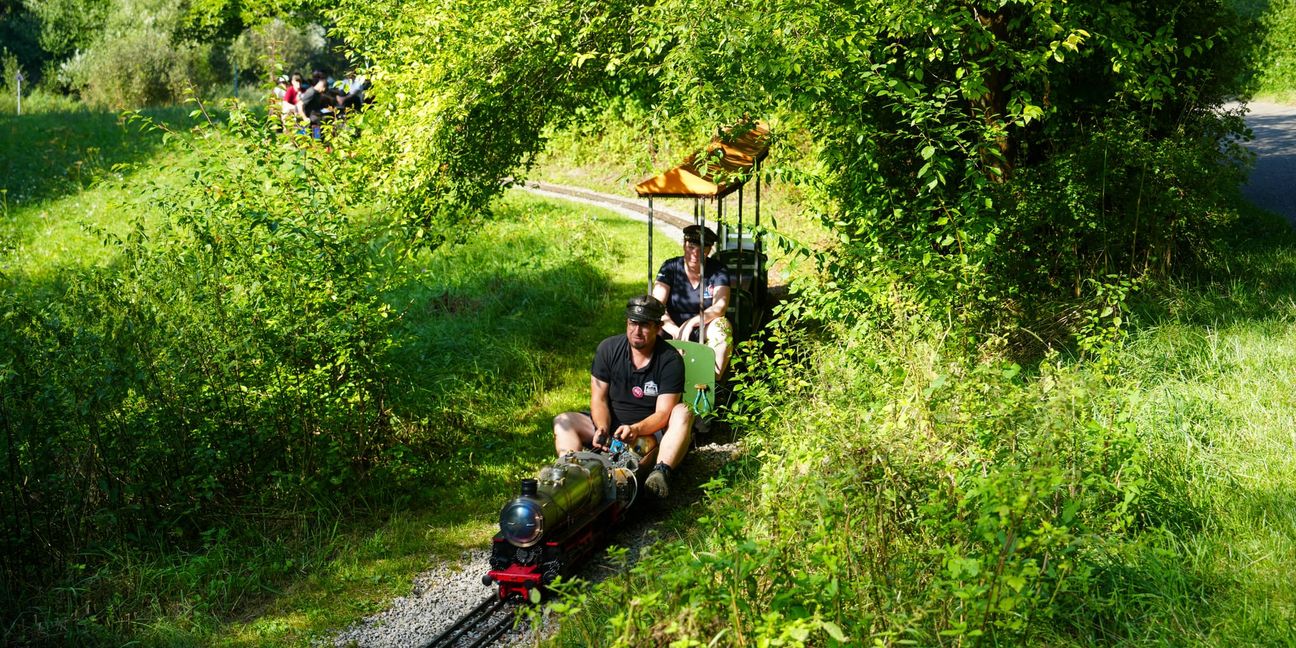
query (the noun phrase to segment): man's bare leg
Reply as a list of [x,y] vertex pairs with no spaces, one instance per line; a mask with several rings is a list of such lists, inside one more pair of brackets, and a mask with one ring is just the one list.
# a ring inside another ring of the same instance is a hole
[[669,478],[671,470],[679,465],[688,449],[691,433],[693,415],[691,409],[685,403],[678,403],[672,409],[667,429],[661,441],[658,454],[658,462],[645,481],[645,488],[657,497],[663,499],[670,495]]
[[593,442],[594,428],[592,420],[585,414],[578,412],[565,412],[554,418],[554,427],[555,449],[558,456],[579,451]]
[[691,409],[685,403],[678,403],[673,407],[666,431],[661,440],[658,455],[658,462],[674,468],[681,462],[689,446],[690,441],[693,415]]

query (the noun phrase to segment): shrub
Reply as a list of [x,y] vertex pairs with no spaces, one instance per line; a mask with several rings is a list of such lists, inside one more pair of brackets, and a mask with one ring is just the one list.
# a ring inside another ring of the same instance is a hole
[[[53,3],[49,6],[75,22],[87,15],[103,15],[102,24],[79,25],[74,31],[76,47],[60,65],[57,80],[58,84],[77,92],[89,105],[114,109],[137,108],[176,102],[214,82],[217,76],[212,64],[214,43],[186,41],[178,36],[183,7],[158,0],[96,4],[93,12],[78,12],[76,6],[65,2]],[[46,26],[53,30],[58,27],[48,22]]]
[[177,102],[214,81],[215,73],[208,63],[210,47],[174,42],[165,30],[146,26],[124,33],[107,35],[89,50],[79,53],[63,64],[60,76],[91,106],[114,109],[138,108]]

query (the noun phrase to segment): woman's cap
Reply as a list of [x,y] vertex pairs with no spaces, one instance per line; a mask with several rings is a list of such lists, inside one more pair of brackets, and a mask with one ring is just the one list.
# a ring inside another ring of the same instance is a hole
[[683,241],[697,244],[703,242],[705,247],[713,246],[716,242],[718,238],[715,232],[708,228],[698,225],[691,225],[683,229]]

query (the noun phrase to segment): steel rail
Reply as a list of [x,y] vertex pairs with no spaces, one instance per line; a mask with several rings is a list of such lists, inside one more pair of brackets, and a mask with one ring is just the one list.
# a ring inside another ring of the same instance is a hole
[[499,599],[497,594],[492,593],[474,608],[462,616],[427,643],[423,644],[424,648],[447,648],[460,645],[476,648],[489,645],[505,633],[512,621],[512,614],[496,615],[500,610],[513,607],[516,603]]

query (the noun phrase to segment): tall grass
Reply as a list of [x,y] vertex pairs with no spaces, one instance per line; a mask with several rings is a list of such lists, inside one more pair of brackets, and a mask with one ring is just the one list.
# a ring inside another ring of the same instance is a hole
[[[87,107],[73,97],[49,92],[39,88],[35,89],[28,85],[23,87],[23,95],[21,99],[23,115],[56,112],[69,112],[88,111]],[[18,97],[16,89],[11,81],[7,87],[0,87],[0,117],[11,117],[18,116]]]

